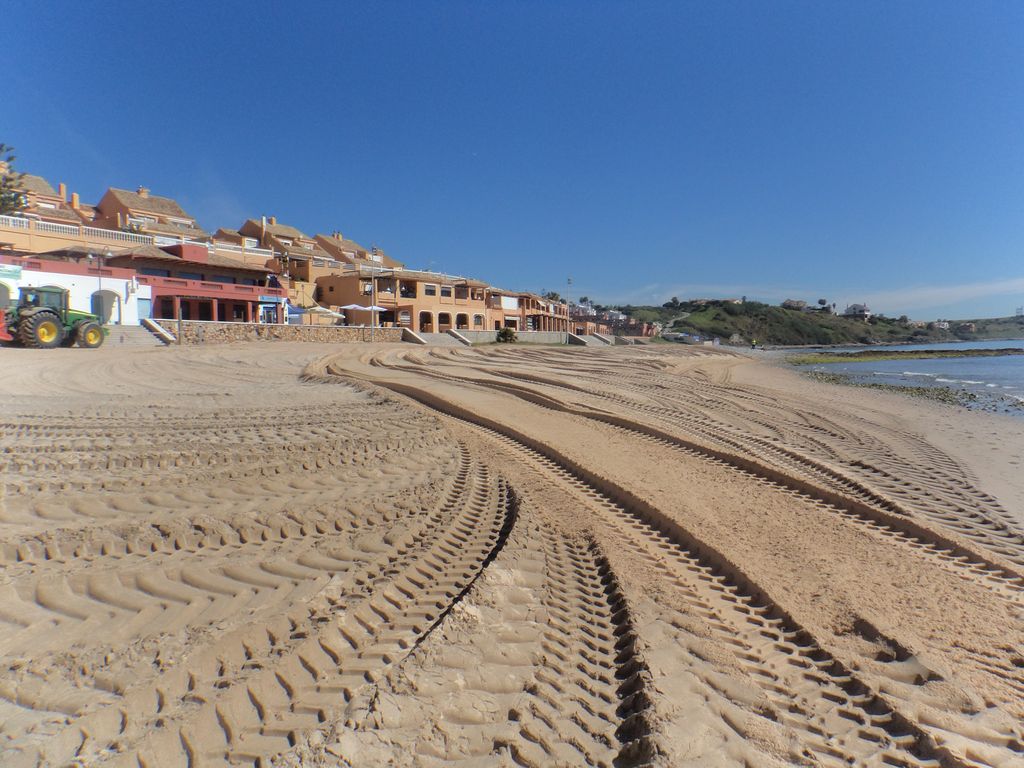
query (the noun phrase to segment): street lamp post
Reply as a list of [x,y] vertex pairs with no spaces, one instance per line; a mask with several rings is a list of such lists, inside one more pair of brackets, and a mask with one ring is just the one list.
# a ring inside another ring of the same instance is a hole
[[569,344],[570,322],[571,314],[569,292],[570,294],[572,283],[572,277],[567,277],[567,291],[565,299],[566,303],[566,331],[565,342],[567,346]]
[[376,315],[376,311],[375,307],[377,306],[376,297],[376,265],[371,265],[371,333],[371,342],[373,342],[375,338]]

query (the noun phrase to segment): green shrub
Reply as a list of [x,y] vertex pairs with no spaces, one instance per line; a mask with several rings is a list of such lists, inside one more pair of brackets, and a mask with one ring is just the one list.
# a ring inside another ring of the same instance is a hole
[[503,327],[497,333],[497,342],[502,343],[515,343],[517,339],[516,329],[509,327]]

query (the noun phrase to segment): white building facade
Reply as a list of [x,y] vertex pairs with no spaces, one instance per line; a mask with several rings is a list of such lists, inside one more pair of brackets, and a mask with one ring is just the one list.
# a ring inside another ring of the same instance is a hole
[[4,308],[17,299],[20,288],[54,286],[69,290],[69,309],[97,314],[107,325],[138,325],[141,318],[150,317],[152,301],[150,286],[139,284],[132,271],[120,269],[91,270],[78,265],[32,259],[16,265],[9,258],[0,262],[0,308]]

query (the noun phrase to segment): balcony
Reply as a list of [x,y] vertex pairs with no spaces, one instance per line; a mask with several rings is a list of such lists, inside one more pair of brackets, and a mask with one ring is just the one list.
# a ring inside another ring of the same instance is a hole
[[[21,242],[14,242],[15,246],[39,252],[47,250],[55,250],[62,247],[61,240],[82,244],[99,243],[129,247],[135,245],[165,245],[191,241],[186,238],[161,237],[81,225],[61,224],[16,216],[0,216],[0,238],[4,231],[27,237],[29,242],[23,246]],[[37,249],[33,247],[33,236],[39,236],[46,239]],[[207,247],[206,242],[196,243]]]
[[203,298],[219,298],[249,301],[259,301],[261,297],[272,297],[279,299],[287,296],[287,289],[262,286],[255,286],[146,275],[139,274],[138,283],[153,287],[154,295],[173,295]]

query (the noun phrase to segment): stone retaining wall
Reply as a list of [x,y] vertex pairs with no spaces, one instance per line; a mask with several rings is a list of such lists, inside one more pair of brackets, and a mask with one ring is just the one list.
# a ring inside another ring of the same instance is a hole
[[[369,342],[371,338],[371,328],[339,326],[313,326],[196,321],[181,321],[181,344],[222,343],[262,340],[280,340],[325,343],[350,343]],[[372,334],[374,342],[400,342],[402,335],[401,328],[376,328]],[[155,319],[154,321],[177,337],[179,324],[177,320]]]
[[[542,331],[517,331],[517,342],[524,344],[566,344],[566,332]],[[456,331],[474,344],[496,343],[497,331],[482,331],[461,330]]]

